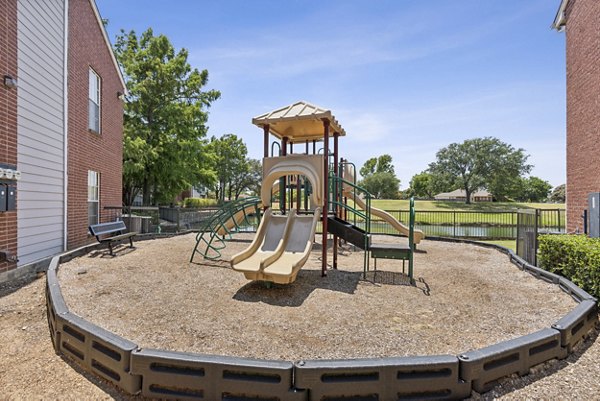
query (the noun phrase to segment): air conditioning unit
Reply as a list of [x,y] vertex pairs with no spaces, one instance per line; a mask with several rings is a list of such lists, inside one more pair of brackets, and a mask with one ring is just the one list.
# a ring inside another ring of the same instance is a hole
[[600,237],[600,192],[597,192],[588,194],[588,214],[589,222],[588,229],[589,237],[596,238]]

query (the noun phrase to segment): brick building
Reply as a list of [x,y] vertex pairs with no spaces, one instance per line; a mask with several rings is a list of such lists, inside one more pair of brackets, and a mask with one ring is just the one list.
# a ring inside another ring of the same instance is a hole
[[600,0],[562,0],[553,25],[555,29],[566,32],[567,122],[567,175],[566,188],[567,228],[568,232],[583,231],[582,213],[587,207],[588,193],[600,191]]
[[[119,97],[126,89],[94,0],[6,0],[0,12],[0,66],[3,83],[0,87],[0,167],[4,173],[0,180],[0,281],[19,274],[19,267],[43,260],[55,254],[87,243],[90,239],[87,234],[87,224],[99,221],[103,205],[121,205],[123,101]],[[3,202],[2,188],[16,189],[15,204]],[[2,255],[10,257],[8,261],[1,261]]]

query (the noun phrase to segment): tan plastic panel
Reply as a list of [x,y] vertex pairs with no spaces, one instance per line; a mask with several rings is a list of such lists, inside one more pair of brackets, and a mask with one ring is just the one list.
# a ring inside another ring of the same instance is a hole
[[261,191],[261,198],[264,206],[271,206],[271,189],[276,181],[283,176],[296,174],[305,176],[311,182],[313,190],[311,197],[311,205],[322,206],[324,197],[323,194],[324,160],[323,155],[289,155],[287,156],[263,158],[263,181]]

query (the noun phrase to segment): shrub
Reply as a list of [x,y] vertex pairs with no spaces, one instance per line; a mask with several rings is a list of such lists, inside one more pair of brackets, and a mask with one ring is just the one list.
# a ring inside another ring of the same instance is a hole
[[546,235],[539,238],[539,265],[546,270],[564,276],[583,289],[600,300],[600,238],[589,238],[583,235]]
[[198,208],[212,206],[216,206],[217,204],[217,200],[213,199],[205,198],[197,198],[189,197],[191,198],[186,198],[183,203],[184,208]]

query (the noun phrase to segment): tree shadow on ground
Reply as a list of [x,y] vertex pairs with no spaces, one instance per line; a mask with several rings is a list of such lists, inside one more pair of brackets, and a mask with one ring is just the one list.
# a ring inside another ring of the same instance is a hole
[[483,394],[479,394],[475,393],[471,399],[478,400],[494,400],[502,396],[507,395],[515,391],[526,387],[546,377],[551,376],[562,369],[574,364],[597,340],[599,335],[599,329],[597,326],[588,336],[584,341],[579,343],[568,357],[562,360],[552,360],[531,369],[529,374],[521,377],[514,375],[504,379],[500,379],[498,385],[488,392]]

